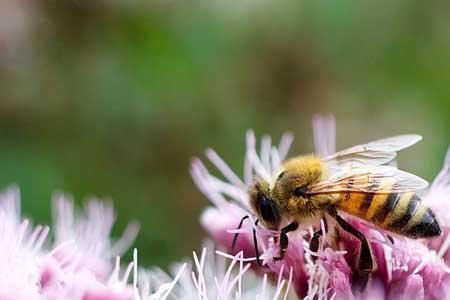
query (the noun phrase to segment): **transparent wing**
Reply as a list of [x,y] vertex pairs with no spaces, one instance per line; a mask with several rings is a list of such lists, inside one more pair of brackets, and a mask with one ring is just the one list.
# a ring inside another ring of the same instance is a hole
[[366,165],[377,166],[385,164],[393,160],[396,156],[396,152],[408,147],[416,143],[423,138],[419,135],[401,135],[374,141],[369,143],[355,146],[338,152],[329,156],[325,159],[331,166],[344,167],[357,167]]
[[379,194],[388,193],[402,193],[415,191],[423,189],[428,186],[428,182],[417,176],[390,166],[375,166],[373,167],[368,167],[348,169],[339,171],[333,174],[327,179],[323,180],[317,184],[310,190],[309,194],[327,194],[353,192],[364,193],[375,193]]

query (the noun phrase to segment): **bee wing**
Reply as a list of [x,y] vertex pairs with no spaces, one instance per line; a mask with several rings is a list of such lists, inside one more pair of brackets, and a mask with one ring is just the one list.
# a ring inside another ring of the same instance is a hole
[[415,191],[423,189],[428,186],[428,182],[417,176],[390,166],[376,166],[372,167],[367,167],[348,169],[339,171],[333,174],[328,178],[318,183],[310,190],[310,194],[327,194],[353,192],[364,193],[375,193],[379,194],[388,193],[402,193]]
[[401,135],[378,140],[346,149],[329,156],[325,159],[331,166],[346,167],[355,167],[367,165],[376,166],[385,164],[393,160],[396,156],[396,152],[408,147],[416,143],[423,138],[419,135]]

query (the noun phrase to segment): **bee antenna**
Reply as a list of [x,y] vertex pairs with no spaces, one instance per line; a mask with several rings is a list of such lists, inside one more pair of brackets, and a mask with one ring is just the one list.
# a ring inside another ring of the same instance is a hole
[[[239,224],[237,228],[237,230],[241,229],[243,224],[244,220],[248,219],[250,217],[247,215],[245,216],[241,219]],[[232,244],[232,250],[233,250],[237,241],[237,240],[239,233],[240,232],[236,232],[233,239]]]
[[261,267],[261,263],[259,255],[258,242],[257,243],[256,230],[255,228],[258,224],[259,220],[258,218],[255,222],[255,227],[253,229],[253,238],[255,250],[255,254],[258,266]]

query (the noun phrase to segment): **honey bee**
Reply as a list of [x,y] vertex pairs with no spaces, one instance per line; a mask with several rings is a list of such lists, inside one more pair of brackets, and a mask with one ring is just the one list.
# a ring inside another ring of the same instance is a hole
[[[409,147],[422,139],[417,135],[400,135],[349,148],[326,157],[320,157],[313,155],[300,156],[285,161],[279,171],[275,173],[271,183],[257,178],[248,190],[251,207],[261,223],[267,228],[279,232],[277,239],[280,249],[280,253],[276,260],[282,260],[288,246],[288,232],[296,230],[301,225],[322,219],[334,219],[340,228],[351,234],[361,242],[354,280],[358,282],[360,291],[364,289],[374,266],[370,246],[364,235],[341,217],[339,211],[358,217],[392,233],[412,238],[427,238],[441,235],[440,227],[432,211],[423,204],[416,192],[429,184],[421,178],[388,165],[395,157],[397,151]],[[317,252],[322,231],[318,230],[311,238],[310,249]]]

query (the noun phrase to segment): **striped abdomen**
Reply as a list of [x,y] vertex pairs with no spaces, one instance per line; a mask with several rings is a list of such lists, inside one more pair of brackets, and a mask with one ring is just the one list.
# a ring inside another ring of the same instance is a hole
[[437,236],[441,233],[440,227],[432,211],[421,203],[421,200],[416,193],[410,192],[406,193],[387,193],[383,194],[369,193],[349,193],[340,195],[337,204],[337,208],[343,211],[369,221],[386,230],[413,238],[421,238]]

